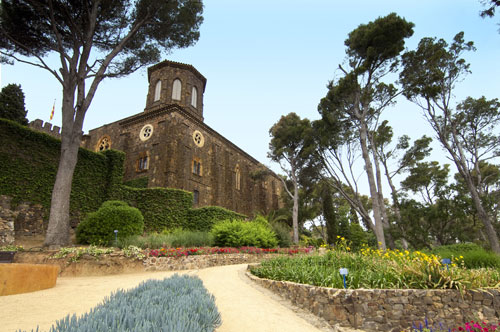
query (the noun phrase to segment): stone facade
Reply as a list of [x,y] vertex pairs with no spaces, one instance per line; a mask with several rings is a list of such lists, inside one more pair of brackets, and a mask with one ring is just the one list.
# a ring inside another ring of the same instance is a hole
[[444,328],[453,328],[473,319],[497,324],[500,316],[500,291],[496,289],[491,289],[467,291],[462,294],[457,290],[430,290],[410,289],[406,290],[388,289],[338,289],[313,286],[284,281],[276,281],[257,277],[248,272],[250,278],[262,286],[269,289],[300,307],[306,309],[328,321],[331,326],[337,325],[370,331],[395,331],[399,332],[403,329],[411,327],[412,323],[423,324],[426,318],[431,326],[439,327],[440,322]]
[[[103,126],[89,131],[84,137],[82,146],[93,151],[98,151],[109,148],[124,151],[126,155],[124,181],[142,177],[148,177],[148,187],[171,187],[193,192],[195,197],[195,207],[208,206],[221,206],[234,211],[248,215],[258,212],[265,213],[280,207],[281,183],[278,177],[253,158],[203,122],[203,93],[205,89],[206,80],[193,66],[169,61],[164,61],[148,69],[149,90],[144,112]],[[177,91],[173,88],[177,83]]]
[[0,245],[8,245],[14,243],[15,236],[41,234],[45,234],[46,224],[43,218],[44,211],[42,206],[38,204],[32,204],[25,202],[18,204],[15,209],[12,209],[11,204],[11,198],[8,196],[0,195]]

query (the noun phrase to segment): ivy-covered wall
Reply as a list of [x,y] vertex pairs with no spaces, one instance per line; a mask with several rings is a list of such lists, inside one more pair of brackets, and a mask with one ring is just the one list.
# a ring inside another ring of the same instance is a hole
[[[51,194],[57,171],[60,155],[60,141],[46,134],[36,132],[8,120],[0,119],[0,194],[12,197],[12,205],[15,206],[23,201],[40,204],[45,208],[47,216],[50,206]],[[72,187],[70,210],[71,217],[77,219],[89,212],[97,210],[103,201],[107,199],[108,194],[112,191],[111,187],[116,184],[116,180],[123,172],[123,153],[115,151],[110,151],[105,154],[94,153],[84,149],[80,149]]]
[[[122,200],[139,209],[143,213],[146,231],[159,231],[181,227],[186,229],[207,230],[218,220],[231,219],[242,219],[246,216],[218,207],[206,207],[192,210],[193,198],[192,192],[168,188],[143,188],[147,182],[147,178],[143,178],[135,183],[129,183],[134,187],[123,185],[123,171],[124,153],[112,150],[99,153],[80,148],[72,186],[70,209],[73,228],[88,213],[97,210],[105,200]],[[51,194],[58,166],[60,149],[60,140],[43,133],[36,132],[9,120],[0,119],[0,194],[12,197],[12,205],[15,206],[21,202],[29,202],[43,205],[47,219],[50,208]]]

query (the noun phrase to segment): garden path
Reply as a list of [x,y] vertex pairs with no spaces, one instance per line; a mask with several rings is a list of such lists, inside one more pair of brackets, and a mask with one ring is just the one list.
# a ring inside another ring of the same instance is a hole
[[[218,308],[221,313],[223,324],[216,332],[244,332],[248,331],[271,332],[288,331],[286,332],[331,331],[323,321],[299,309],[295,309],[272,293],[254,284],[245,276],[246,264],[216,267],[199,270],[181,271],[176,273],[198,275],[203,281],[210,293],[214,294]],[[61,318],[73,313],[81,315],[99,303],[113,291],[121,288],[126,289],[135,287],[142,281],[150,279],[162,279],[172,275],[177,272],[149,272],[128,274],[93,277],[86,277],[58,278],[57,284],[54,288],[31,293],[4,296],[0,297],[0,332],[12,332],[18,329],[29,331],[39,325],[42,331],[48,331],[51,325]]]

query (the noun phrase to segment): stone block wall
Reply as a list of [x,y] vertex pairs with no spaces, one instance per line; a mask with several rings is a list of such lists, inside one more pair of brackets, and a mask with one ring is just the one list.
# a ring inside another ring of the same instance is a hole
[[151,256],[144,259],[145,271],[171,271],[182,270],[199,269],[217,266],[251,263],[258,263],[265,259],[269,259],[277,257],[277,254],[250,254],[241,253],[237,254],[224,254],[202,255],[196,255],[181,257],[155,257]]
[[494,323],[498,323],[500,315],[500,291],[496,289],[469,291],[462,294],[457,290],[424,290],[414,289],[406,290],[384,289],[366,289],[348,290],[319,287],[284,281],[277,281],[259,278],[247,272],[248,276],[257,283],[290,300],[296,305],[310,311],[328,321],[331,326],[337,325],[370,331],[400,331],[405,328],[411,327],[412,323],[423,323],[426,318],[431,326],[437,326],[441,323],[444,328],[453,328],[473,319]]
[[0,195],[0,245],[8,245],[14,243],[15,237],[17,235],[25,235],[44,234],[47,225],[44,219],[44,210],[42,206],[38,204],[31,204],[27,202],[22,202],[12,209],[11,204],[11,197],[4,195]]

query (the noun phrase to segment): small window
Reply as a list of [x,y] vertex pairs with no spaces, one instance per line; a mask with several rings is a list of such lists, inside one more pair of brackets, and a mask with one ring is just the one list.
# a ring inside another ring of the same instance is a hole
[[197,159],[194,159],[192,165],[192,173],[197,175],[200,176],[202,175],[202,170],[201,161]]
[[154,97],[154,101],[156,101],[160,100],[161,92],[161,80],[158,80],[157,84],[156,82]]
[[193,200],[195,205],[197,205],[199,202],[199,191],[195,190],[193,192]]
[[240,166],[236,166],[235,171],[235,188],[238,190],[242,189],[241,188],[241,173],[239,167]]
[[149,157],[147,153],[141,153],[139,156],[139,157],[136,162],[136,170],[137,172],[141,172],[145,171],[149,169]]
[[197,88],[193,86],[192,90],[191,101],[191,105],[195,108],[197,108],[197,97],[198,93]]
[[172,98],[174,100],[181,100],[181,82],[179,79],[175,79],[173,83]]

